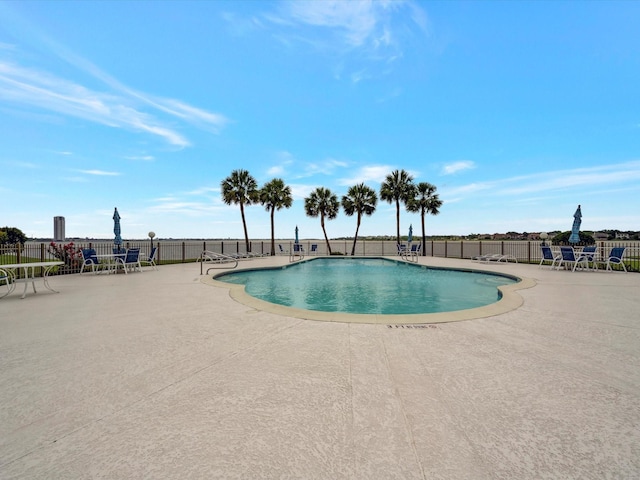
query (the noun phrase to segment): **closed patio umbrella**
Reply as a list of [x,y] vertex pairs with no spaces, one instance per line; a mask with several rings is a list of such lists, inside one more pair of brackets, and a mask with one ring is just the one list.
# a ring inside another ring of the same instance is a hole
[[120,220],[121,218],[118,212],[116,207],[114,211],[113,219],[114,221],[114,235],[115,233],[114,241],[114,245],[116,245],[118,249],[118,251],[120,251],[122,243],[121,232]]
[[580,241],[579,231],[580,231],[582,213],[581,215],[581,207],[579,204],[576,211],[574,214],[574,220],[571,233],[569,240],[570,243],[579,243]]
[[410,224],[408,236],[408,242],[409,244],[412,243],[413,233],[412,224]]
[[298,226],[296,226],[295,229],[295,244],[297,244],[299,243],[299,239],[298,232],[299,234]]

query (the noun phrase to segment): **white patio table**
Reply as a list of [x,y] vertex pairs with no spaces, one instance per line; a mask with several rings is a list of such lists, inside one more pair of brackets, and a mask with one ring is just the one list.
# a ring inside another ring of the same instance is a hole
[[124,253],[113,253],[109,254],[99,254],[95,256],[101,261],[104,261],[107,267],[108,273],[117,273],[118,264],[117,259],[119,258],[123,258],[127,255]]
[[[34,293],[38,293],[35,286],[35,280],[41,277],[35,277],[35,272],[36,268],[43,268],[43,274],[42,278],[45,287],[52,292],[59,293],[59,292],[50,287],[48,281],[48,275],[53,267],[64,265],[64,262],[60,261],[49,261],[47,262],[31,262],[15,264],[4,264],[0,265],[0,268],[8,271],[11,277],[11,285],[7,293],[0,298],[6,296],[15,290],[17,283],[24,283],[25,285],[21,298],[24,299],[26,295],[28,284],[31,283]],[[24,273],[23,278],[17,278],[16,273],[20,271],[21,268]]]

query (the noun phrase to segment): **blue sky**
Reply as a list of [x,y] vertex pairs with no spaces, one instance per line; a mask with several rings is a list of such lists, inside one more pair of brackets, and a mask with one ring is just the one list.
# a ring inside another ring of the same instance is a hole
[[[27,236],[52,237],[54,216],[65,216],[67,237],[112,238],[114,206],[119,208],[123,238],[144,238],[151,229],[161,238],[243,238],[239,208],[222,203],[219,183],[235,169],[247,169],[261,185],[278,176],[293,189],[293,208],[276,212],[276,238],[291,238],[297,224],[302,238],[321,238],[320,219],[305,217],[303,200],[315,187],[326,187],[341,197],[351,185],[363,182],[378,191],[383,178],[394,169],[406,169],[416,180],[435,184],[444,203],[440,215],[427,217],[427,235],[569,230],[577,204],[582,204],[582,229],[640,230],[640,2],[454,2],[324,2],[213,1],[0,2],[0,224],[21,228]],[[395,235],[395,207],[382,201],[373,216],[363,218],[360,235]],[[259,205],[246,209],[250,238],[270,237],[269,214]],[[353,235],[356,220],[341,214],[326,225],[329,237]],[[401,230],[420,225],[419,215],[401,211]]]

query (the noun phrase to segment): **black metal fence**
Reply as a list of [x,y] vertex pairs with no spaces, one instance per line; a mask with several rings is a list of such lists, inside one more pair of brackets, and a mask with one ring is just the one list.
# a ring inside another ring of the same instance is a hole
[[[112,253],[114,246],[111,241],[96,241],[64,242],[47,243],[43,242],[30,242],[20,245],[0,245],[0,264],[61,260],[65,261],[65,267],[59,269],[59,273],[79,273],[82,263],[81,248],[94,248],[98,255]],[[426,256],[453,258],[471,258],[481,255],[494,254],[509,255],[516,258],[519,263],[539,263],[542,257],[540,241],[501,241],[435,240],[426,242],[422,250]],[[196,262],[204,250],[229,255],[246,253],[245,242],[241,240],[187,240],[183,241],[159,240],[152,244],[158,247],[155,258],[157,265]],[[604,241],[597,242],[600,258],[605,258],[613,246],[626,246],[624,260],[628,270],[638,272],[640,268],[640,241]],[[395,241],[369,240],[357,240],[354,255],[359,256],[391,256],[397,254],[398,249]],[[326,256],[329,252],[325,240],[305,240],[300,242],[307,254]],[[353,240],[332,240],[330,243],[332,255],[350,255],[353,245]],[[250,242],[250,251],[254,253],[269,254],[271,250],[270,240],[258,240]],[[140,248],[143,256],[151,251],[150,240],[125,241],[121,248]],[[293,242],[288,240],[275,242],[276,255],[281,253],[280,246],[285,254],[292,250]]]

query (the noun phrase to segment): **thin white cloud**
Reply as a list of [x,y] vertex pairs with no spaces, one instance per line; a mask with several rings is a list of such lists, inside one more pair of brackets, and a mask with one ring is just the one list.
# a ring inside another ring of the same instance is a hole
[[290,152],[286,151],[281,151],[276,154],[278,164],[274,165],[267,169],[267,175],[272,177],[279,176],[283,176],[288,171],[288,167],[295,162],[295,158]]
[[330,28],[339,30],[345,42],[354,47],[361,46],[374,36],[375,27],[379,23],[377,8],[373,2],[361,1],[326,0],[319,2],[302,2],[296,1],[286,2],[287,12],[294,21],[312,26]]
[[140,155],[136,156],[135,155],[131,156],[125,156],[124,158],[128,160],[137,161],[144,161],[146,162],[156,160],[154,159],[156,158],[151,155]]
[[591,195],[595,188],[601,189],[605,188],[625,189],[629,183],[636,184],[640,181],[640,161],[631,161],[624,163],[573,169],[559,170],[513,177],[492,181],[478,182],[451,188],[445,187],[441,188],[443,196],[450,202],[449,198],[466,197],[470,195],[476,195],[481,192],[483,196],[528,196],[551,192],[566,192],[571,191],[573,195]]
[[220,211],[220,207],[217,207],[212,204],[203,202],[190,202],[174,200],[172,201],[164,201],[155,206],[149,207],[148,211],[156,213],[160,212],[163,213],[175,213],[189,217],[199,217],[203,214],[212,214]]
[[318,187],[318,185],[300,184],[293,183],[288,185],[292,188],[291,189],[292,196],[294,200],[302,200],[310,195],[310,193]]
[[10,161],[6,162],[2,162],[9,165],[13,167],[23,168],[30,169],[36,169],[40,168],[40,165],[31,162],[17,161]]
[[346,178],[339,179],[337,183],[343,186],[350,186],[361,183],[369,184],[374,183],[382,183],[388,174],[396,168],[388,165],[372,165],[362,167],[351,176]]
[[247,35],[258,28],[262,28],[262,21],[256,17],[245,18],[240,16],[233,12],[225,11],[220,14],[221,18],[227,23],[230,33],[235,36],[240,37]]
[[445,165],[442,169],[442,175],[448,175],[455,174],[462,171],[470,170],[475,168],[474,162],[470,161],[459,161]]
[[270,167],[267,171],[267,175],[275,177],[282,176],[285,171],[285,169],[283,165],[275,165],[277,166]]
[[[390,63],[402,57],[403,41],[416,30],[422,34],[427,33],[427,15],[415,1],[324,0],[322,1],[289,1],[279,4],[278,10],[264,15],[265,23],[278,31],[273,36],[289,47],[297,45],[308,45],[337,59],[340,66],[336,69],[335,78],[342,78],[343,65],[341,59],[355,52],[358,56],[351,59],[355,62],[379,62]],[[355,68],[349,67],[355,71],[347,76],[354,84],[373,76],[370,71],[365,75],[361,65]],[[410,11],[408,17],[403,13]]]
[[425,11],[417,4],[413,2],[407,2],[407,5],[411,11],[411,15],[412,19],[416,25],[418,25],[421,30],[427,33],[431,32],[430,31],[430,22],[428,17]]
[[24,68],[6,63],[0,63],[0,98],[12,102],[48,110],[117,128],[129,128],[140,131],[145,131],[163,138],[170,143],[182,147],[188,146],[189,142],[180,134],[162,125],[152,116],[129,105],[129,100],[110,94],[92,91],[80,85],[43,72]]
[[367,74],[365,70],[360,70],[362,71],[353,72],[351,75],[351,82],[355,84],[360,82],[363,80],[371,78],[372,77],[368,74]]
[[119,176],[122,174],[118,172],[112,172],[100,170],[93,169],[91,170],[79,170],[79,173],[80,172],[87,175],[104,176]]
[[[149,133],[162,138],[171,144],[180,147],[189,147],[190,143],[184,136],[168,125],[154,113],[161,112],[205,130],[217,133],[230,121],[223,115],[210,112],[175,99],[158,97],[140,92],[126,86],[87,60],[75,54],[35,28],[29,27],[42,43],[55,55],[84,73],[88,74],[104,83],[111,91],[103,92],[90,89],[78,83],[67,80],[39,70],[27,68],[0,60],[0,99],[65,115],[76,117],[117,128],[126,128]],[[151,107],[155,112],[144,111],[144,107]],[[0,47],[0,51],[9,49]]]
[[77,55],[58,42],[41,33],[41,39],[49,48],[52,52],[65,61],[82,71],[103,82],[114,90],[129,98],[135,98],[157,109],[191,123],[207,126],[211,128],[216,132],[229,121],[225,116],[208,112],[175,99],[166,99],[149,95],[131,88],[125,85],[86,59]]
[[302,164],[303,172],[297,178],[313,176],[319,174],[326,175],[332,175],[337,169],[341,169],[347,167],[348,163],[344,161],[332,158],[328,158],[320,162],[308,162]]
[[187,192],[187,195],[207,195],[211,194],[220,195],[220,191],[221,191],[220,187],[216,187],[206,186],[204,187],[198,188]]
[[174,99],[160,99],[156,98],[154,103],[159,109],[171,114],[193,124],[199,125],[206,129],[211,129],[217,133],[223,127],[229,122],[229,119],[223,115],[209,112]]
[[[474,194],[480,192],[494,189],[497,182],[474,182],[474,183],[452,188],[447,188],[446,191],[448,195],[467,195]],[[444,186],[441,190],[445,190]]]
[[317,175],[332,175],[336,170],[348,167],[348,162],[330,157],[318,162],[310,162],[298,159],[294,155],[287,151],[282,151],[277,153],[278,163],[270,167],[267,171],[267,175],[272,176],[289,176],[296,179],[305,178]]
[[[560,171],[525,177],[528,182],[510,187],[504,188],[501,193],[507,195],[519,195],[550,190],[560,190],[574,188],[601,187],[607,185],[615,185],[640,181],[640,162],[630,162],[623,164],[591,167]],[[518,178],[513,180],[518,183]]]

